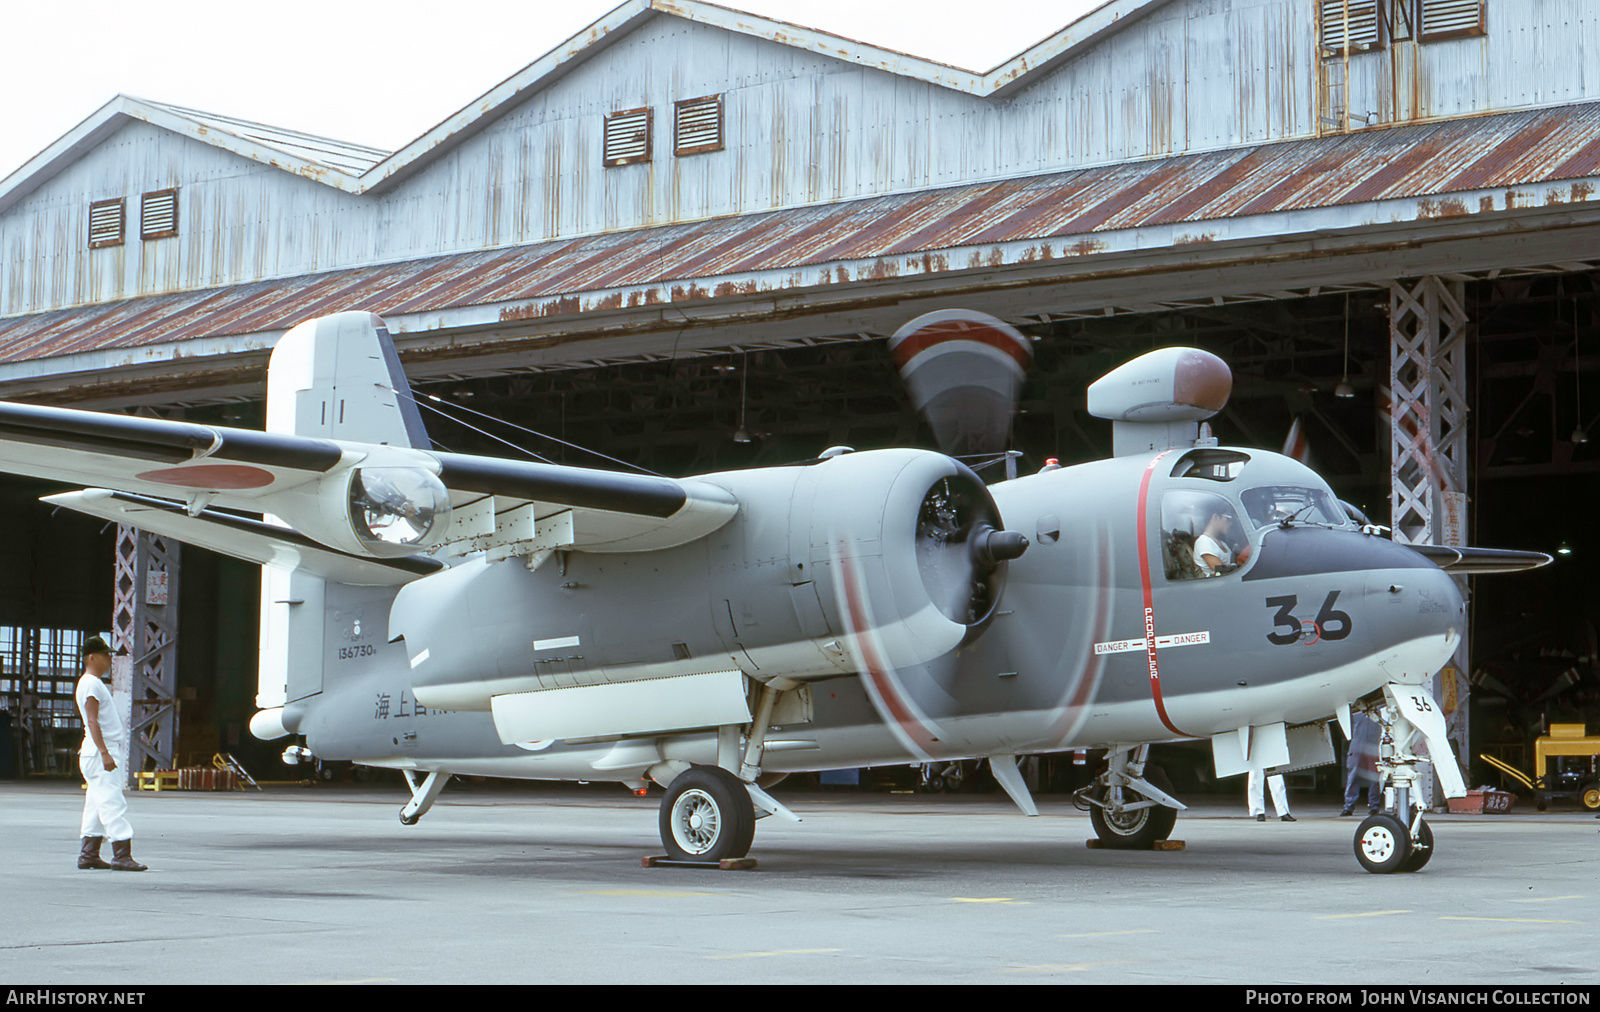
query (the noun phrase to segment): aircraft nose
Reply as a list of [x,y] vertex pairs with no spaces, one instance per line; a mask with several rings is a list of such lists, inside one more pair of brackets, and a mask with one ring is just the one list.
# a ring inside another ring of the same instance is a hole
[[1396,568],[1368,570],[1367,596],[1373,607],[1373,618],[1383,629],[1383,639],[1406,646],[1381,663],[1392,680],[1416,685],[1426,680],[1448,662],[1462,640],[1466,622],[1465,600],[1455,580],[1431,563],[1417,564],[1418,554],[1401,545],[1393,545]]

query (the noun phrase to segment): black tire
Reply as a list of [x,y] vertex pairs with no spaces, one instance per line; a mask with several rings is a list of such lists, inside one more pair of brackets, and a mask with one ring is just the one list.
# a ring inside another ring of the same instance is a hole
[[1091,823],[1097,836],[1104,846],[1114,849],[1150,849],[1156,842],[1167,839],[1175,825],[1177,810],[1158,805],[1124,813],[1118,817],[1097,806],[1090,807]]
[[753,838],[755,820],[753,803],[744,784],[733,774],[719,767],[696,766],[681,774],[670,783],[660,808],[659,825],[661,839],[669,857],[674,860],[715,862],[723,859],[744,857],[749,851]]
[[1410,856],[1399,870],[1404,873],[1416,872],[1422,869],[1432,857],[1434,848],[1434,840],[1431,828],[1425,820],[1421,825],[1418,842],[1413,845]]
[[1357,829],[1354,840],[1355,855],[1363,868],[1372,873],[1385,874],[1399,872],[1411,856],[1412,850],[1407,829],[1400,821],[1391,815],[1381,813],[1365,819]]

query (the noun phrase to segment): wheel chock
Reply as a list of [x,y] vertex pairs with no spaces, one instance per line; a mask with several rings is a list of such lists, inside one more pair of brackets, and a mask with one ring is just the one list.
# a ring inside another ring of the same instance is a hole
[[663,856],[648,856],[642,859],[642,866],[647,868],[656,867],[683,868],[732,871],[754,870],[757,866],[757,860],[749,857],[723,859],[716,861],[694,861],[676,860]]
[[[1160,840],[1152,843],[1148,849],[1155,851],[1180,851],[1186,849],[1186,842],[1182,840]],[[1137,849],[1135,848],[1112,848],[1097,837],[1086,839],[1086,847],[1090,849]]]

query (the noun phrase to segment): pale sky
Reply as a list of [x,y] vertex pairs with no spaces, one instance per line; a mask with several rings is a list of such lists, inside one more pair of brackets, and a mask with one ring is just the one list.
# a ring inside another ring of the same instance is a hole
[[[205,0],[57,0],[6,5],[0,28],[0,180],[9,175],[119,93],[391,150],[400,148],[616,6],[617,0],[415,0],[357,3],[340,0],[274,0],[270,4]],[[723,0],[725,5],[974,70],[988,70],[1106,1],[1090,0]]]

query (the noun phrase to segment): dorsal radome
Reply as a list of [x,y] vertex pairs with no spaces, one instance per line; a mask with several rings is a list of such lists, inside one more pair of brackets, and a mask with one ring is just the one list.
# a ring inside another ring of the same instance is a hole
[[1200,436],[1199,423],[1220,411],[1227,403],[1232,383],[1231,371],[1223,360],[1203,350],[1179,347],[1155,350],[1120,366],[1090,385],[1087,392],[1087,409],[1092,415],[1113,421],[1115,456],[1193,445]]

